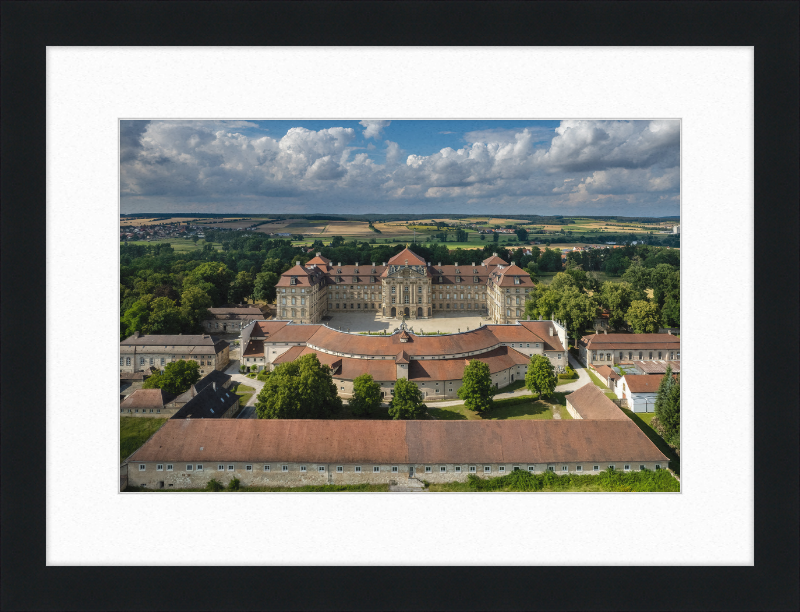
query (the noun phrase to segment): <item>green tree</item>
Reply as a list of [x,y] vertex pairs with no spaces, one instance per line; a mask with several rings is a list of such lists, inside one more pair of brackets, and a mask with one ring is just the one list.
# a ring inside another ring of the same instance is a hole
[[273,302],[276,298],[276,285],[279,279],[278,275],[273,272],[262,272],[256,275],[253,294],[255,299],[259,301],[263,301],[268,303]]
[[322,419],[332,417],[341,410],[342,402],[337,393],[337,387],[333,380],[331,368],[321,365],[315,353],[302,356],[294,361],[278,365],[269,376],[257,397],[256,412],[258,418],[317,418]]
[[277,276],[281,274],[284,266],[280,259],[274,258],[265,259],[261,269],[261,273],[271,272]]
[[655,413],[662,436],[667,444],[675,448],[679,448],[680,440],[680,383],[678,378],[674,377],[669,365],[659,385],[655,405]]
[[345,241],[343,237],[341,236],[334,236],[332,239],[331,243],[331,247],[335,248],[343,245]]
[[494,232],[492,236],[492,241],[496,243],[499,242],[499,234],[496,232]]
[[193,286],[198,286],[205,290],[211,299],[214,306],[222,306],[227,300],[230,285],[234,278],[234,274],[223,262],[203,262],[185,276],[183,289],[185,290]]
[[152,334],[163,334],[172,335],[181,333],[183,322],[180,309],[176,305],[174,301],[165,297],[161,297],[153,300],[151,304],[151,312],[148,322],[145,326],[145,333]]
[[665,327],[680,327],[680,305],[679,298],[671,296],[666,298],[666,299],[661,311],[662,319],[662,325]]
[[381,405],[381,388],[379,383],[374,381],[373,377],[369,374],[362,374],[354,379],[353,384],[353,394],[349,402],[349,406],[351,413],[355,416],[368,416]]
[[490,410],[493,406],[493,397],[495,389],[491,379],[491,375],[489,367],[486,363],[479,360],[471,360],[465,369],[462,380],[463,384],[458,390],[458,397],[463,400],[466,407],[471,410],[478,412],[484,412]]
[[180,309],[185,332],[190,333],[198,329],[201,322],[209,317],[208,308],[212,308],[212,302],[210,297],[202,288],[196,286],[186,289],[181,295],[181,304]]
[[623,280],[628,283],[638,292],[640,296],[644,295],[645,290],[651,286],[651,274],[652,270],[641,265],[640,258],[634,258],[634,261],[622,276]]
[[608,281],[601,286],[599,294],[600,303],[602,307],[609,310],[609,324],[612,329],[618,329],[622,327],[625,322],[628,311],[635,296],[635,293],[631,285],[625,282],[619,283],[615,283]]
[[658,306],[654,303],[643,300],[634,300],[631,305],[626,314],[626,320],[632,328],[635,333],[657,333],[660,326],[660,318]]
[[177,395],[186,391],[196,382],[200,379],[199,366],[197,362],[193,360],[179,360],[167,364],[162,372],[156,372],[145,381],[142,388],[160,388],[169,393]]
[[559,303],[555,312],[558,319],[562,321],[571,333],[576,342],[583,336],[584,332],[593,322],[596,314],[597,307],[595,301],[585,293],[581,292],[575,287],[566,287],[561,293]]
[[251,273],[242,271],[237,274],[230,286],[228,295],[229,301],[236,304],[244,302],[249,297],[253,296],[254,286],[254,280]]
[[389,405],[389,414],[394,420],[405,419],[418,419],[425,415],[427,411],[427,407],[423,401],[423,396],[417,385],[409,381],[405,378],[400,378],[395,382],[394,394]]
[[555,389],[557,384],[557,378],[554,372],[553,366],[548,358],[542,355],[532,355],[528,367],[525,378],[525,385],[527,389],[533,393],[537,393],[541,397],[547,397],[551,395]]
[[480,239],[481,241],[485,241],[486,239],[486,235],[484,234],[480,234]]
[[558,292],[548,287],[538,298],[536,302],[536,308],[538,312],[538,319],[547,320],[551,319],[553,315],[559,307],[560,300],[560,296]]
[[522,228],[517,228],[515,232],[519,241],[523,242],[528,240],[528,232],[526,229]]
[[196,244],[198,242],[199,238],[197,235],[193,235],[192,238],[193,243]]
[[123,315],[121,321],[121,340],[138,331],[143,333],[149,321],[150,313],[150,303],[152,300],[152,296],[142,296],[127,309]]

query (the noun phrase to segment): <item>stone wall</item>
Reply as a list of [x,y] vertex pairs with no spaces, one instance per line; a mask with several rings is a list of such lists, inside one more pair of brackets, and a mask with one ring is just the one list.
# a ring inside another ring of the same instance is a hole
[[[198,470],[198,463],[192,464],[192,470],[187,470],[186,462],[180,463],[129,462],[128,467],[128,481],[131,486],[153,488],[161,488],[159,483],[164,482],[164,488],[203,488],[211,478],[226,486],[233,477],[238,478],[244,486],[298,487],[308,485],[349,484],[402,484],[409,479],[409,464],[390,465],[365,463],[358,464],[270,462],[267,472],[264,463],[250,463],[215,461],[201,464],[204,469]],[[655,462],[621,461],[566,463],[444,464],[414,464],[414,478],[432,483],[463,482],[471,474],[481,477],[496,477],[506,475],[516,468],[540,474],[551,467],[556,474],[594,474],[603,471],[613,464],[618,471],[625,471],[626,464],[635,472],[643,465],[650,470],[655,470]],[[666,462],[659,467],[665,470],[668,466]],[[145,469],[141,471],[139,465],[144,465]],[[287,471],[282,471],[285,464]],[[599,467],[595,473],[594,466]]]

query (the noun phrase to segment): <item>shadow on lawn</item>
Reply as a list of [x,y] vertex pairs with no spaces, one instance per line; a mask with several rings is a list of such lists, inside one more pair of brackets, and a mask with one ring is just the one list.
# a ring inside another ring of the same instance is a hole
[[670,459],[670,467],[677,476],[680,477],[680,457],[675,452],[658,434],[652,427],[640,418],[637,414],[626,408],[622,408],[623,412],[638,426],[657,447],[661,451]]

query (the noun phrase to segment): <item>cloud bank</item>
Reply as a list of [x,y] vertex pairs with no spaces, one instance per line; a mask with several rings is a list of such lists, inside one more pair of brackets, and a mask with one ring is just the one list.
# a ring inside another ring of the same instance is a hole
[[315,131],[296,126],[281,136],[269,134],[253,122],[167,121],[122,121],[120,134],[121,192],[122,212],[192,211],[223,212],[409,212],[476,212],[481,213],[670,215],[679,213],[679,180],[680,126],[678,121],[562,121],[557,129],[483,130],[464,134],[462,148],[444,148],[428,156],[405,150],[396,142],[380,139],[390,121],[362,121],[363,134],[351,128],[332,127]]

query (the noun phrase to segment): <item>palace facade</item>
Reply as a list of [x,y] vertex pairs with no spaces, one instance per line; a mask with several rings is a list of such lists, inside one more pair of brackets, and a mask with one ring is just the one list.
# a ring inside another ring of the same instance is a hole
[[366,311],[388,317],[405,317],[409,319],[428,319],[439,313],[457,313],[467,315],[488,315],[493,323],[509,323],[524,316],[525,299],[534,286],[529,274],[518,266],[504,261],[496,254],[478,264],[432,265],[407,248],[379,266],[373,262],[368,265],[335,265],[319,253],[304,265],[298,261],[295,266],[283,273],[277,285],[277,318],[303,323],[320,323],[323,317],[339,312]]

